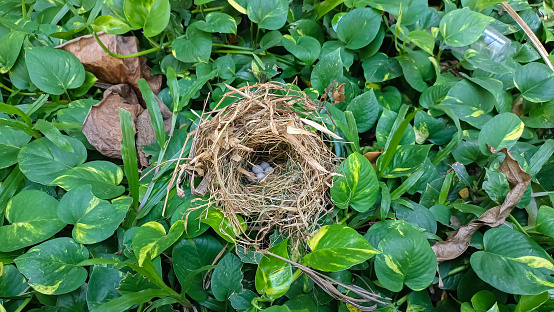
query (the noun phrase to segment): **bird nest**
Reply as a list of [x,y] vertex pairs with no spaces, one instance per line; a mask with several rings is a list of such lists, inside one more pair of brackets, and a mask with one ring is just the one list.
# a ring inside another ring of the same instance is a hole
[[323,134],[337,136],[309,118],[317,115],[317,108],[305,93],[271,83],[265,83],[236,89],[226,94],[224,98],[235,97],[236,101],[224,108],[204,114],[196,130],[190,134],[193,141],[188,163],[183,166],[176,184],[179,188],[182,173],[187,172],[192,182],[198,177],[202,178],[198,186],[191,182],[191,193],[202,196],[209,193],[210,205],[221,211],[230,222],[237,235],[235,241],[239,244],[258,247],[265,247],[264,239],[269,232],[276,229],[283,235],[300,241],[318,228],[318,222],[331,208],[328,191],[332,183],[333,174],[337,166],[336,158]]

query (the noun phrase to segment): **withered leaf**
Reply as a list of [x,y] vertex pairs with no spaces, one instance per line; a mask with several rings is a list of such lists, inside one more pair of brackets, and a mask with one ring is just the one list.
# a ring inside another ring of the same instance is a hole
[[[85,35],[67,42],[57,47],[73,54],[80,60],[86,70],[94,74],[100,82],[115,84],[129,83],[132,86],[141,103],[143,103],[142,97],[137,82],[138,79],[143,78],[148,82],[155,95],[161,90],[162,75],[151,75],[151,68],[146,65],[146,57],[144,56],[122,59],[110,56],[100,46],[92,35]],[[133,54],[139,52],[138,38],[131,36],[123,36],[107,34],[102,32],[98,34],[99,38],[111,52],[124,55]]]
[[103,100],[91,107],[88,114],[83,123],[83,132],[87,138],[90,144],[94,146],[99,152],[106,156],[113,158],[122,158],[120,143],[122,139],[122,134],[119,117],[119,107],[127,110],[131,115],[134,124],[137,118],[144,110],[139,104],[137,97],[132,88],[126,84],[119,84],[111,87],[105,91]]
[[[113,158],[122,158],[120,143],[122,139],[122,135],[119,117],[119,108],[122,108],[130,112],[134,129],[137,133],[136,145],[138,150],[139,161],[141,166],[148,166],[148,161],[144,153],[140,147],[152,143],[156,138],[149,113],[140,106],[136,95],[131,87],[127,84],[119,84],[111,87],[105,91],[103,100],[91,108],[83,124],[83,132],[91,144],[101,153],[106,156]],[[164,127],[166,131],[170,130],[172,113],[159,99],[157,99],[164,122]]]
[[491,208],[484,213],[477,219],[472,221],[451,234],[446,241],[438,242],[432,247],[439,262],[453,259],[461,255],[468,247],[470,243],[472,235],[482,226],[496,227],[503,224],[513,209],[519,202],[532,179],[531,175],[523,171],[519,164],[510,154],[506,148],[498,151],[491,147],[491,152],[496,153],[500,152],[504,153],[506,157],[499,169],[499,172],[503,173],[506,177],[511,189],[507,195],[505,200],[501,205]]

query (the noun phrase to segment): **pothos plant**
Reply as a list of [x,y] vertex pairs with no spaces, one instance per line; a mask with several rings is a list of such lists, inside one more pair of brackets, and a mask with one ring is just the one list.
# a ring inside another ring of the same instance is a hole
[[[553,72],[524,32],[497,0],[430,1],[426,0],[153,0],[149,1],[127,0],[3,0],[0,4],[0,113],[0,311],[357,311],[357,307],[335,299],[285,259],[292,259],[346,285],[354,285],[389,298],[375,307],[382,311],[551,311],[554,307],[554,263],[551,255],[554,241],[553,174],[554,81]],[[205,216],[191,213],[199,202],[190,192],[182,199],[168,186],[178,158],[187,156],[186,138],[202,109],[213,108],[230,88],[270,80],[293,84],[321,104],[321,121],[345,140],[334,139],[333,150],[343,161],[331,193],[334,209],[307,244],[310,252],[301,256],[275,233],[268,250],[279,257],[257,255],[234,247],[231,233],[223,233],[227,220],[214,208]],[[122,162],[103,156],[90,145],[81,128],[88,110],[103,98],[95,77],[70,53],[54,48],[69,39],[100,32],[137,37],[142,51],[122,56],[102,46],[113,58],[147,57],[153,73],[165,76],[159,97],[172,110],[170,131],[165,133],[161,114],[147,84],[138,82],[150,114],[157,141],[141,148],[150,158],[150,168],[138,169],[132,117],[126,110],[120,110]],[[551,1],[511,0],[509,4],[548,49],[552,49],[554,18]],[[530,175],[520,195],[513,199],[516,184],[500,165],[507,160]],[[456,231],[477,224],[488,211],[511,204],[507,214],[465,236]],[[438,256],[435,245],[448,240],[450,234],[466,242]],[[335,284],[338,291],[356,297],[344,287]]]

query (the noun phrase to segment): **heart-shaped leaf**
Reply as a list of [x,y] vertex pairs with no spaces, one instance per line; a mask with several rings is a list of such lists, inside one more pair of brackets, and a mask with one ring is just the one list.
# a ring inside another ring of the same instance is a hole
[[493,18],[474,11],[469,10],[469,8],[459,9],[448,12],[440,21],[439,29],[444,39],[444,43],[452,47],[460,47],[469,45],[478,40],[481,36]]
[[362,155],[355,152],[350,155],[346,160],[342,162],[337,172],[344,176],[335,177],[331,191],[331,196],[333,201],[339,208],[344,209],[350,206],[355,210],[361,212],[368,211],[376,201],[379,193],[379,186],[374,168],[368,160]]
[[30,141],[31,137],[23,131],[9,127],[0,127],[0,169],[5,168],[17,163],[17,157],[22,147],[26,145]]
[[124,14],[131,26],[137,29],[143,28],[144,36],[148,37],[152,37],[157,35],[163,31],[167,26],[169,22],[171,8],[168,0],[124,0]]
[[536,295],[554,288],[554,265],[551,261],[549,255],[534,241],[523,233],[517,231],[506,227],[498,227],[486,231],[483,239],[484,251],[478,251],[471,256],[471,265],[476,274],[484,281],[501,291],[513,294],[530,295]]
[[488,146],[492,147],[498,150],[505,148],[509,149],[517,143],[517,141],[521,136],[524,130],[524,124],[517,115],[508,112],[499,114],[494,117],[485,124],[479,133],[479,148],[484,155],[490,155],[490,150]]
[[89,252],[87,248],[75,242],[72,238],[60,237],[43,243],[30,249],[24,254],[15,259],[15,262],[20,271],[27,277],[31,286],[38,292],[49,295],[56,295],[68,293],[78,288],[86,281],[88,274],[87,270],[77,264],[89,258]]
[[183,221],[179,221],[174,223],[167,234],[165,229],[159,222],[151,221],[138,228],[135,233],[132,240],[132,245],[133,251],[138,260],[139,267],[148,256],[152,260],[176,242],[185,230]]
[[297,58],[302,61],[306,63],[307,66],[311,66],[318,58],[322,49],[318,40],[312,37],[306,36],[302,36],[296,39],[289,35],[285,35],[283,38],[282,43],[286,50],[293,54]]
[[284,26],[286,22],[289,5],[288,0],[249,0],[247,3],[247,11],[248,17],[252,22],[257,23],[259,28],[270,30],[276,30]]
[[0,252],[8,252],[39,243],[60,231],[66,224],[57,217],[58,201],[53,197],[40,190],[25,190],[14,196],[8,204],[6,210],[6,218],[11,224],[0,227],[0,237],[2,237],[2,243],[0,246]]
[[327,225],[322,227],[315,236],[307,242],[312,252],[304,256],[304,261],[306,265],[318,270],[335,272],[345,270],[356,264],[364,262],[373,256],[378,253],[368,242],[366,239],[355,230],[345,225],[337,224],[333,225]]
[[533,102],[545,102],[554,99],[554,92],[551,91],[554,89],[554,74],[546,65],[538,63],[530,63],[517,70],[514,76],[514,85],[521,91],[521,95],[527,100]]
[[404,284],[414,290],[421,290],[427,287],[432,283],[437,267],[437,261],[434,252],[424,236],[410,224],[403,221],[389,222],[379,223],[372,226],[365,236],[370,242],[378,242],[378,249],[381,253],[376,256],[375,263],[375,269],[379,282],[388,289],[396,292],[402,290]]
[[[206,33],[199,30],[195,31],[190,31],[193,35],[188,36],[188,39],[177,39],[173,41],[172,46],[172,52],[174,57],[183,62],[193,63],[204,62],[208,62],[211,54],[212,44],[211,35],[207,33]],[[186,32],[189,34],[189,31]]]
[[77,57],[69,52],[59,49],[55,49],[47,47],[31,47],[25,49],[26,56],[25,60],[30,76],[31,81],[42,91],[55,95],[60,95],[66,93],[68,89],[72,89],[80,87],[85,82],[85,72],[84,67]]
[[197,27],[201,30],[206,32],[215,33],[231,33],[236,34],[237,30],[237,25],[235,19],[231,16],[227,14],[219,12],[213,12],[206,15],[206,21],[200,21]]
[[2,43],[0,46],[0,74],[4,74],[8,72],[16,62],[17,59],[21,51],[21,48],[23,44],[23,41],[27,33],[22,31],[10,31],[0,38]]
[[131,197],[122,197],[115,200],[110,204],[109,202],[95,197],[91,191],[91,185],[81,185],[67,192],[60,201],[57,215],[63,222],[74,225],[72,234],[74,239],[79,243],[86,244],[91,244],[103,241],[111,236],[115,231],[123,220],[132,201]]
[[29,180],[46,185],[51,184],[56,178],[65,173],[66,170],[81,164],[86,160],[87,154],[86,150],[83,144],[78,140],[70,137],[66,137],[75,152],[69,152],[58,147],[48,139],[44,137],[30,143],[23,147],[18,155],[18,160],[21,170]]
[[[260,261],[256,273],[255,282],[256,290],[260,293],[271,299],[276,299],[284,295],[288,290],[293,281],[292,268],[290,264],[285,261],[269,255],[264,255]],[[290,259],[289,256],[287,247],[288,239],[287,239],[269,249],[269,251],[276,255],[280,256],[286,259]]]
[[103,199],[109,199],[114,198],[122,194],[125,190],[125,186],[119,186],[123,178],[123,170],[118,166],[113,163],[105,161],[92,161],[66,170],[51,183],[57,185],[68,191],[84,185],[90,185],[92,188],[92,193],[97,197]]
[[214,269],[211,280],[212,290],[215,298],[220,301],[226,301],[234,293],[240,293],[243,289],[241,282],[243,278],[243,274],[241,270],[242,266],[242,262],[238,257],[231,253],[228,253],[216,264],[222,267]]
[[378,32],[381,21],[381,14],[371,8],[356,8],[341,17],[337,25],[336,32],[339,39],[346,44],[346,48],[351,49],[359,49],[365,47],[374,39]]

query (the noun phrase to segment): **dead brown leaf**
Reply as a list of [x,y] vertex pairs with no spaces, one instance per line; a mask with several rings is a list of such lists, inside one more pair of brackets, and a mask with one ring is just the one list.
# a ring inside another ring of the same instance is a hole
[[[91,108],[83,124],[83,132],[87,138],[90,144],[94,146],[99,152],[108,157],[122,159],[121,146],[122,134],[119,116],[119,108],[123,108],[129,112],[133,121],[133,128],[137,132],[136,145],[138,149],[138,155],[140,166],[148,166],[148,161],[144,153],[140,147],[152,143],[156,138],[149,113],[139,105],[138,99],[132,88],[127,84],[119,84],[111,87],[105,91],[103,100]],[[171,128],[171,112],[158,98],[158,102],[164,121],[164,127],[167,132]]]
[[520,201],[531,180],[532,176],[524,171],[510,154],[506,148],[498,151],[491,147],[491,152],[496,153],[500,152],[504,153],[506,157],[499,169],[499,172],[503,173],[506,177],[511,189],[507,195],[505,201],[500,205],[492,208],[483,213],[477,220],[472,220],[469,224],[462,226],[456,231],[451,234],[446,241],[438,242],[432,247],[439,262],[453,259],[464,253],[470,243],[472,235],[483,225],[492,227],[496,227],[503,224],[513,209]]
[[[67,42],[57,47],[73,54],[81,61],[87,71],[93,73],[100,82],[115,84],[129,83],[132,86],[141,103],[144,104],[137,82],[138,79],[143,78],[148,82],[155,95],[161,91],[162,75],[151,75],[151,69],[146,63],[146,57],[144,56],[122,59],[110,56],[100,46],[92,35],[85,35]],[[138,38],[131,36],[123,36],[107,34],[102,32],[98,34],[99,38],[110,51],[114,53],[127,55],[139,52]]]
[[83,123],[83,132],[89,141],[99,152],[108,157],[122,159],[120,143],[122,139],[122,134],[119,116],[119,108],[123,108],[129,112],[134,123],[138,117],[144,110],[139,104],[138,99],[133,90],[128,84],[119,84],[111,87],[105,91],[103,100],[91,107],[88,114]]
[[378,151],[380,152],[368,152],[364,154],[364,157],[370,161],[370,162],[373,166],[376,171],[376,163],[378,158],[382,153],[382,151]]

